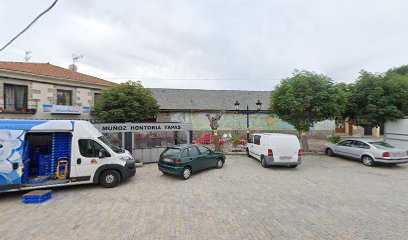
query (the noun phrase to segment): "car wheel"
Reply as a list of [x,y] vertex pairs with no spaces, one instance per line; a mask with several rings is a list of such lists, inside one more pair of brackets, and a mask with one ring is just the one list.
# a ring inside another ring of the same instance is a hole
[[365,166],[369,166],[370,167],[374,165],[374,160],[369,156],[363,156],[362,159],[362,161]]
[[250,157],[251,157],[250,152],[249,154],[249,149],[247,147],[246,152],[247,156]]
[[288,167],[293,168],[297,168],[298,165],[291,165]]
[[182,175],[181,175],[184,181],[185,180],[186,180],[190,178],[191,174],[191,168],[187,167],[185,167],[182,171]]
[[265,156],[261,156],[261,163],[262,167],[266,168],[267,166],[266,161],[264,157]]
[[223,163],[224,164],[222,159],[218,159],[217,162],[217,166],[216,167],[220,169],[221,168],[223,167]]
[[326,151],[326,153],[329,157],[333,157],[334,155],[333,150],[330,148],[329,147]]
[[161,172],[165,175],[167,175],[167,173],[163,171]]
[[102,173],[99,180],[100,185],[106,188],[112,188],[117,186],[120,182],[121,181],[121,177],[119,172],[115,170],[107,170]]

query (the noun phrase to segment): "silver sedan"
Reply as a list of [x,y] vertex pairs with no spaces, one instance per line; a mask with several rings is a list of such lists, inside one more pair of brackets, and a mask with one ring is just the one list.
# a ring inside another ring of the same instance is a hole
[[367,139],[349,139],[341,141],[337,144],[329,144],[325,146],[325,153],[329,156],[340,156],[355,159],[363,162],[364,165],[368,166],[372,166],[376,164],[399,164],[408,162],[408,151],[406,150],[400,149],[382,141],[373,140]]

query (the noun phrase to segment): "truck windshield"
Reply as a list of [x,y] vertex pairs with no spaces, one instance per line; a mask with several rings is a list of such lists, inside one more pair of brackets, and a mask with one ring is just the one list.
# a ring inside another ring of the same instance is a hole
[[115,152],[118,153],[123,153],[126,151],[114,145],[103,135],[99,137],[97,138],[102,141],[104,143]]

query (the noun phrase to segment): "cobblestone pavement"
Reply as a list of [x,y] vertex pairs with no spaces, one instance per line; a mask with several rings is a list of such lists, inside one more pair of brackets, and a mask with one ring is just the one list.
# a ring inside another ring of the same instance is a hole
[[52,201],[39,205],[24,205],[20,203],[21,193],[10,193],[0,194],[0,239],[211,239],[405,239],[408,235],[408,183],[408,165],[375,167],[370,168],[353,161],[323,156],[305,156],[302,164],[296,169],[281,167],[263,169],[258,161],[242,156],[229,156],[223,169],[214,169],[196,174],[186,181],[159,173],[156,164],[150,164],[138,169],[137,176],[113,189],[106,189],[96,186],[75,186],[55,189]]

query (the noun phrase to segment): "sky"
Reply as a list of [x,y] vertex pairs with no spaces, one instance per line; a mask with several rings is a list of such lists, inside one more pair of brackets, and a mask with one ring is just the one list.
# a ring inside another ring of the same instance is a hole
[[[408,64],[408,19],[406,12],[408,1],[404,0],[148,0],[60,0],[56,6],[4,51],[0,52],[0,61],[24,61],[25,51],[31,51],[29,62],[46,62],[66,68],[72,63],[72,54],[84,55],[77,63],[79,72],[120,83],[129,80],[140,80],[145,87],[256,90],[272,90],[283,78],[290,77],[294,69],[307,70],[327,75],[337,82],[354,82],[361,68],[371,72],[382,72],[393,67]],[[34,18],[51,4],[54,0],[0,0],[0,43],[1,47],[26,26]]]

